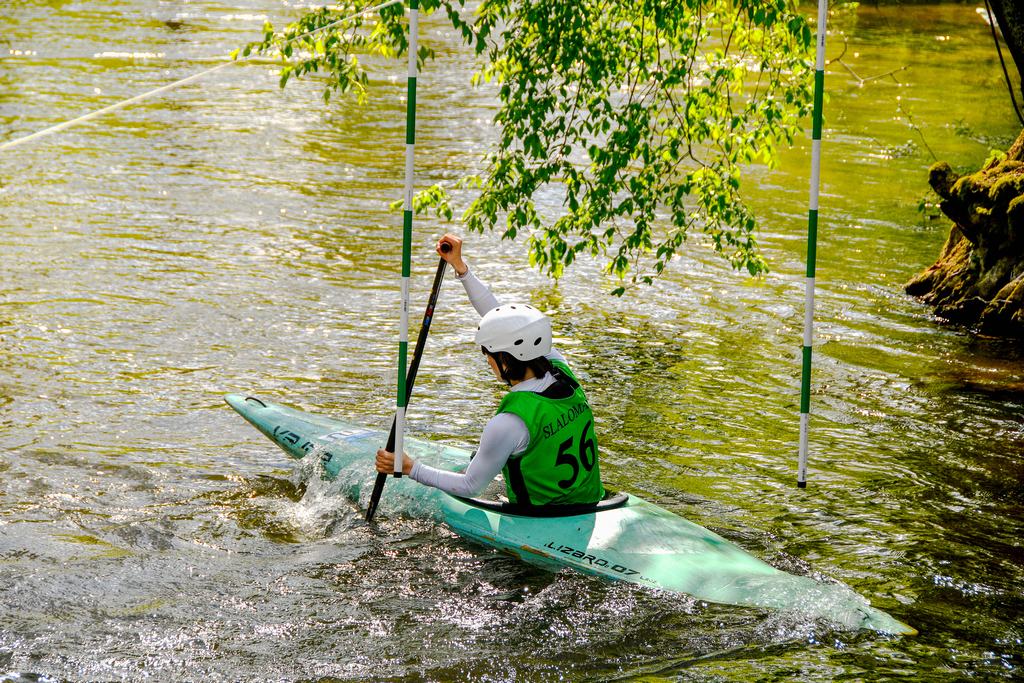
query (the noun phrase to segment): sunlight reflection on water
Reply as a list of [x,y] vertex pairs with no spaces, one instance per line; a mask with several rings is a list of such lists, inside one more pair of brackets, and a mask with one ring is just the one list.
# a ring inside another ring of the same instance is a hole
[[[400,219],[387,205],[401,195],[403,73],[374,73],[375,98],[367,108],[321,105],[319,81],[279,91],[269,63],[243,67],[0,158],[0,242],[7,257],[0,273],[0,472],[5,476],[0,505],[0,670],[5,680],[188,678],[192,679],[629,680],[644,676],[692,680],[815,680],[942,675],[1013,679],[1020,667],[1020,504],[1024,499],[1024,365],[1018,348],[940,328],[924,307],[902,295],[902,283],[937,255],[948,226],[916,215],[931,159],[897,110],[897,93],[940,157],[970,169],[1017,132],[1011,116],[972,104],[992,92],[996,64],[968,6],[863,7],[835,24],[860,51],[858,69],[868,75],[910,64],[897,83],[860,86],[836,65],[829,70],[810,480],[806,493],[794,490],[808,146],[786,152],[780,170],[751,169],[746,178],[772,272],[758,282],[732,272],[694,240],[664,280],[619,300],[603,295],[615,284],[583,260],[555,287],[525,266],[521,244],[471,235],[469,262],[499,295],[529,299],[555,316],[558,343],[582,377],[599,419],[605,477],[721,533],[781,569],[840,581],[922,629],[918,639],[888,639],[761,611],[718,606],[565,573],[553,575],[466,544],[446,530],[386,513],[372,529],[361,522],[370,468],[334,483],[320,480],[315,453],[296,466],[221,404],[224,392],[249,391],[382,430],[391,425]],[[192,73],[286,14],[287,5],[257,0],[176,9],[138,0],[111,9],[89,0],[70,9],[43,3],[18,3],[0,21],[9,46],[0,98],[0,131],[6,140]],[[446,282],[409,413],[412,435],[471,445],[500,395],[471,340],[476,318],[454,280]],[[492,139],[493,90],[465,87],[470,63],[451,46],[439,46],[440,59],[423,73],[417,156],[423,186],[471,172]],[[416,223],[412,299],[416,319],[436,260],[430,243],[452,225],[426,218]],[[549,192],[541,209],[556,214],[559,200]]]

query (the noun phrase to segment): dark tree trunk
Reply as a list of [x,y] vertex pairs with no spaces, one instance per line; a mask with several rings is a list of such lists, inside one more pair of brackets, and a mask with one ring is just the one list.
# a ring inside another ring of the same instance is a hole
[[[1007,47],[1012,56],[1018,72],[1018,76],[1024,76],[1024,3],[1020,0],[988,0]],[[1024,95],[1024,81],[1019,81],[1022,95]]]

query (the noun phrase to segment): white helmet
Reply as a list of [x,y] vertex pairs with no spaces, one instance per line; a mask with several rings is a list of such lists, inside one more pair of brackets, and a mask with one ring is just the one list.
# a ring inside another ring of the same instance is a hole
[[552,330],[550,318],[530,305],[518,303],[501,305],[493,309],[483,316],[475,337],[476,343],[491,353],[504,351],[521,361],[533,360],[549,353],[552,345]]

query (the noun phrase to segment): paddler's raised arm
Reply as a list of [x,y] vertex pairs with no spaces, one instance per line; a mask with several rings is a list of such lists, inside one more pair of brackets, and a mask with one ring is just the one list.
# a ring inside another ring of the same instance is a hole
[[[477,312],[482,317],[501,303],[486,285],[476,277],[462,256],[462,247],[463,241],[459,236],[448,233],[437,242],[437,253],[452,266],[455,271],[457,279],[462,283],[469,299]],[[568,364],[565,358],[557,349],[553,348],[546,356],[550,360],[555,360]],[[442,251],[442,244],[447,244],[451,247],[449,251]]]
[[[462,257],[462,239],[456,235],[449,233],[440,239],[437,245],[437,253],[452,266],[458,279],[462,282],[470,301],[481,317],[494,308],[500,305],[499,301],[485,284],[480,281],[471,271],[468,265]],[[447,244],[452,248],[447,252],[442,250],[442,244]]]

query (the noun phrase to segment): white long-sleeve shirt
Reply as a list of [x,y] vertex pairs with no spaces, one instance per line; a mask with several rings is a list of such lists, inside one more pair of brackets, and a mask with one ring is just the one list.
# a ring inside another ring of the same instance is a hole
[[[419,483],[437,488],[451,494],[466,497],[478,496],[500,472],[512,455],[522,453],[529,447],[530,435],[524,422],[519,416],[509,413],[499,413],[492,417],[484,427],[477,452],[465,471],[460,473],[434,468],[416,461],[410,474],[411,478]],[[463,284],[470,301],[481,317],[500,304],[489,288],[474,275],[470,269],[461,276],[457,276]],[[511,391],[543,392],[557,380],[548,372],[544,377],[526,380],[511,387]],[[546,358],[565,362],[564,356],[553,348]]]

